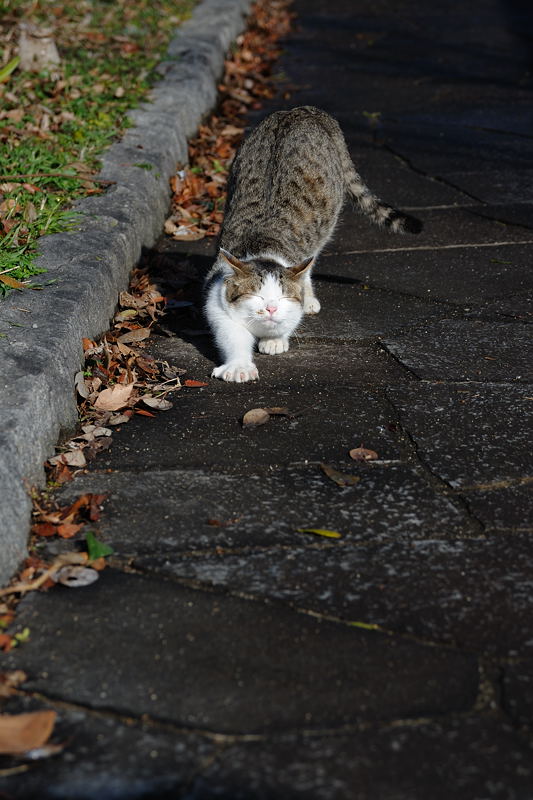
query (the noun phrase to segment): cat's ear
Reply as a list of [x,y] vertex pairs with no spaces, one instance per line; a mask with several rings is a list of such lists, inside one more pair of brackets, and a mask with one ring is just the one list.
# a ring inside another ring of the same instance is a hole
[[236,274],[241,274],[246,273],[247,275],[250,271],[249,265],[241,261],[228,251],[227,251],[220,247],[220,254],[223,258],[232,268]]
[[293,278],[297,279],[303,276],[312,266],[314,262],[314,256],[311,256],[299,264],[295,266],[288,268],[288,272],[292,274]]

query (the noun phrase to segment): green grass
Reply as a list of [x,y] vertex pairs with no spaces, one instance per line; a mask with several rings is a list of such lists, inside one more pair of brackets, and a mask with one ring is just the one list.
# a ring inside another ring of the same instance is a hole
[[[9,276],[23,281],[38,272],[35,263],[39,236],[66,230],[73,223],[73,214],[67,210],[77,198],[103,191],[99,183],[90,183],[90,176],[99,168],[99,155],[130,126],[125,113],[141,101],[157,77],[154,72],[177,25],[189,15],[196,0],[160,0],[157,4],[143,0],[82,0],[76,3],[45,0],[10,0],[0,4],[0,73],[16,57],[17,25],[23,18],[52,28],[61,58],[60,69],[54,73],[44,70],[37,74],[21,71],[19,67],[4,70],[0,87],[0,273],[9,270]],[[0,281],[0,294],[9,291]]]

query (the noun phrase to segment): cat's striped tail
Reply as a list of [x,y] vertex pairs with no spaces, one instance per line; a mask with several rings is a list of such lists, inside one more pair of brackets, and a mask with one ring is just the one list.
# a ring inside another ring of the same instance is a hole
[[350,170],[346,170],[346,188],[349,195],[356,203],[362,213],[369,217],[371,221],[396,233],[403,233],[407,232],[417,234],[422,230],[423,224],[419,219],[398,210],[378,199],[365,184],[355,169],[350,158],[349,163]]

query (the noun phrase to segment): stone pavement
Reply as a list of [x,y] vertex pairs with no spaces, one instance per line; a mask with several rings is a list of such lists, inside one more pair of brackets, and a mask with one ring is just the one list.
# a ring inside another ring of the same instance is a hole
[[[527,427],[533,396],[530,338],[533,236],[533,120],[531,60],[533,13],[525,4],[476,0],[461,7],[449,0],[431,6],[398,0],[296,0],[297,22],[280,63],[290,86],[270,109],[312,103],[336,115],[345,131],[355,162],[374,192],[425,221],[420,237],[388,236],[348,209],[314,276],[323,311],[305,322],[288,355],[257,358],[261,379],[258,384],[228,385],[208,379],[215,354],[197,311],[173,312],[164,321],[168,333],[153,340],[152,353],[188,370],[185,377],[208,381],[207,388],[182,388],[171,411],[153,420],[134,419],[106,452],[65,493],[108,492],[99,533],[116,551],[114,563],[93,586],[77,592],[62,588],[28,597],[19,607],[18,623],[30,627],[33,638],[4,662],[28,671],[27,695],[10,701],[6,710],[51,707],[59,712],[57,740],[69,742],[63,754],[0,782],[7,798],[183,798],[187,800],[450,800],[530,800],[533,795],[533,587],[530,446]],[[163,240],[147,257],[155,276],[196,296],[214,250],[204,242],[186,247]],[[246,432],[239,423],[248,408],[283,405],[300,414]],[[340,487],[321,472],[321,462],[361,478],[356,485]],[[380,454],[372,465],[352,462],[347,451],[363,443]],[[296,531],[304,527],[336,529],[343,538],[332,540]]]

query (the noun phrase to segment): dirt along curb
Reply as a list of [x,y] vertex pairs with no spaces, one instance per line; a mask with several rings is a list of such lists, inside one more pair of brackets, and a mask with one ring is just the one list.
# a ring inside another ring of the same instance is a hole
[[127,288],[129,273],[140,257],[142,247],[152,246],[163,225],[170,197],[169,180],[178,163],[187,161],[187,140],[217,99],[217,80],[222,75],[225,52],[243,27],[252,0],[202,0],[189,20],[182,25],[168,47],[167,59],[158,66],[163,79],[152,88],[150,101],[129,113],[135,125],[103,155],[100,178],[114,182],[105,194],[80,201],[75,207],[81,216],[75,230],[42,238],[38,264],[47,270],[42,282],[53,281],[42,291],[12,292],[0,306],[0,383],[0,585],[7,581],[25,556],[31,511],[28,486],[44,484],[43,462],[53,454],[57,440],[75,427],[77,416],[73,379],[83,360],[82,337],[95,338],[109,327],[119,292]]

